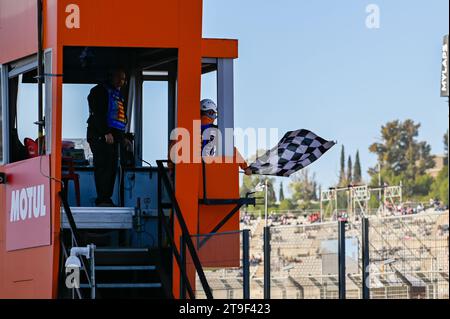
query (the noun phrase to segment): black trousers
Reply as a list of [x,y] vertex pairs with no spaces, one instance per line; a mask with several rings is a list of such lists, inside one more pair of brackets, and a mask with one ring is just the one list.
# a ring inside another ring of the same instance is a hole
[[89,142],[93,154],[94,172],[97,195],[96,204],[111,202],[111,198],[113,194],[117,171],[118,159],[118,150],[119,144],[116,143],[112,144],[107,144],[103,139]]

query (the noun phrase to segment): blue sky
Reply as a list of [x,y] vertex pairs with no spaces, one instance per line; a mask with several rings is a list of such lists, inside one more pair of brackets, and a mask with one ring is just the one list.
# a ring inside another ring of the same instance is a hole
[[[360,151],[363,172],[376,164],[376,157],[368,152],[369,145],[378,139],[381,125],[391,120],[409,118],[421,123],[420,138],[431,144],[433,153],[443,154],[443,135],[447,128],[448,111],[446,99],[439,97],[441,50],[442,36],[448,33],[448,0],[420,0],[371,1],[355,0],[342,1],[322,0],[282,0],[278,1],[236,0],[204,0],[203,37],[234,38],[239,39],[239,58],[235,63],[235,127],[278,128],[281,135],[290,130],[306,128],[327,139],[337,140],[339,144],[309,168],[325,188],[338,181],[340,146],[345,145],[347,155]],[[87,86],[64,91],[64,137],[84,137],[87,112],[86,97],[88,93]],[[168,87],[161,83],[146,83],[144,93],[144,103],[157,106],[147,114],[149,125],[145,132],[148,137],[167,129],[164,91]],[[150,160],[166,155],[167,144],[158,139],[148,139],[144,151],[145,159]],[[366,6],[373,3],[380,7],[380,29],[367,29],[365,22],[367,17]],[[202,97],[214,97],[213,76],[205,76]],[[25,127],[24,135],[35,135],[35,127]],[[285,180],[286,191],[289,182]]]
[[[281,134],[292,129],[307,128],[328,139],[338,140],[339,144],[317,162],[310,166],[310,170],[316,173],[320,183],[326,188],[336,182],[338,177],[340,148],[342,144],[352,156],[359,149],[364,172],[376,163],[376,157],[368,152],[368,146],[378,139],[381,126],[389,120],[410,118],[421,123],[420,138],[431,144],[433,153],[443,154],[443,135],[447,129],[448,110],[447,101],[439,96],[440,67],[442,38],[448,31],[448,0],[425,1],[421,0],[371,1],[291,0],[269,1],[245,0],[204,0],[204,37],[239,38],[239,58],[235,64],[235,126],[240,127],[278,127]],[[373,3],[380,7],[380,29],[366,29],[366,6]]]

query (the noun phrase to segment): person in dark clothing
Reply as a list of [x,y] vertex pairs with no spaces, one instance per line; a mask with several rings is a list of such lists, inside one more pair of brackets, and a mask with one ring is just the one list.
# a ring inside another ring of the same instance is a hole
[[125,138],[125,129],[127,124],[126,109],[126,101],[121,92],[126,83],[126,73],[122,70],[118,69],[110,74],[108,84],[100,84],[92,88],[88,97],[90,115],[88,120],[87,139],[93,153],[94,161],[94,172],[97,195],[96,206],[107,207],[115,206],[111,198],[113,193],[117,170],[119,149],[120,145],[131,148],[131,142]]

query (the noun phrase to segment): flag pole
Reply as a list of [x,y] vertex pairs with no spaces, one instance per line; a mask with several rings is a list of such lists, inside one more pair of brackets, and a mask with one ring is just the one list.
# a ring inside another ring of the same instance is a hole
[[265,181],[265,227],[269,226],[268,225],[268,218],[267,213],[268,213],[267,211],[268,207],[267,203],[268,197],[268,190],[267,192],[268,180],[266,176]]

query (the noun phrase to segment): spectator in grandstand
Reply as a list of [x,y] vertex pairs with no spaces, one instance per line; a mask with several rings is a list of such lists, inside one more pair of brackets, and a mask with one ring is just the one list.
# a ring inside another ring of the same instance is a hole
[[416,212],[419,213],[423,211],[424,209],[423,205],[420,203],[419,203],[416,208]]

